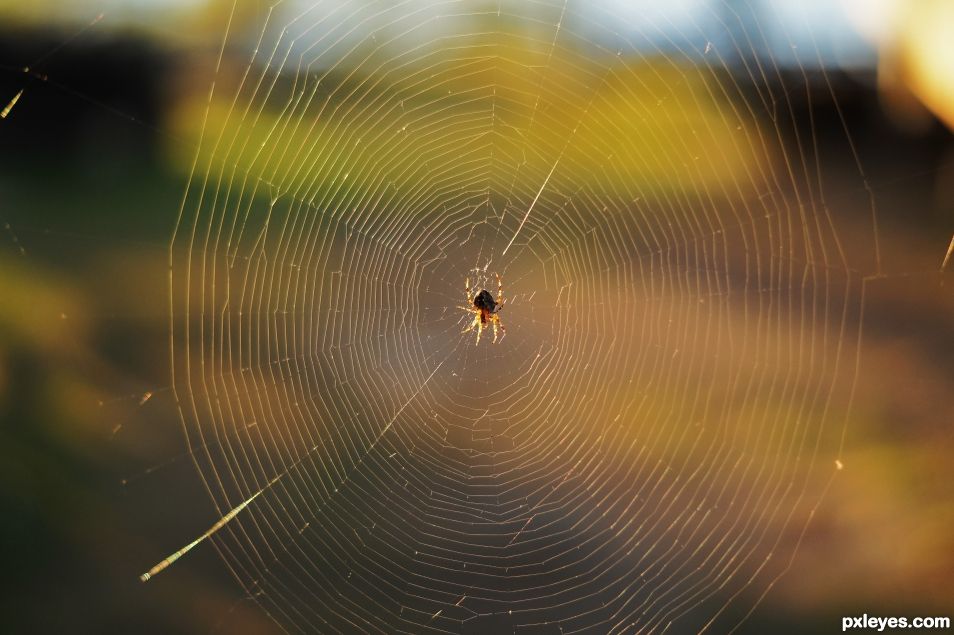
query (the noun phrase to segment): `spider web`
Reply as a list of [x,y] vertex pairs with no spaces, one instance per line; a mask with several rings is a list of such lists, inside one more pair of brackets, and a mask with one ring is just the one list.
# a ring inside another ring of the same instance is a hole
[[[203,117],[200,145],[170,250],[174,389],[191,455],[221,521],[143,577],[152,576],[207,537],[251,598],[288,632],[636,632],[730,630],[752,610],[790,563],[803,530],[837,468],[855,360],[850,325],[860,318],[862,273],[850,265],[825,198],[814,130],[797,125],[791,97],[826,84],[818,46],[797,48],[783,22],[729,3],[638,3],[639,10],[609,3],[339,2],[278,2],[257,16],[250,35],[232,20]],[[466,333],[465,281],[496,294],[496,273],[504,280],[506,338],[495,344]],[[782,55],[768,43],[769,24],[787,44]]]

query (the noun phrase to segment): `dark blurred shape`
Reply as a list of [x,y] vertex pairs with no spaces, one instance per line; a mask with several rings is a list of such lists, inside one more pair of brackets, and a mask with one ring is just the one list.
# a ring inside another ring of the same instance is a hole
[[[168,55],[152,43],[126,36],[98,36],[84,34],[70,42],[71,33],[57,30],[38,29],[30,31],[17,30],[0,33],[0,100],[5,105],[22,89],[23,95],[7,119],[8,125],[0,126],[1,162],[17,163],[25,157],[56,158],[64,162],[81,160],[92,153],[117,157],[135,154],[137,161],[157,158],[157,125],[166,107],[165,80],[171,68]],[[128,122],[117,135],[117,120]]]

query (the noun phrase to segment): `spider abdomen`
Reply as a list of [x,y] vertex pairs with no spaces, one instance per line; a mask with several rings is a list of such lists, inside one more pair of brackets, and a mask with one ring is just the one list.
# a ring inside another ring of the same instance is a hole
[[496,302],[490,292],[485,289],[479,292],[474,298],[473,303],[476,308],[492,313],[496,307]]

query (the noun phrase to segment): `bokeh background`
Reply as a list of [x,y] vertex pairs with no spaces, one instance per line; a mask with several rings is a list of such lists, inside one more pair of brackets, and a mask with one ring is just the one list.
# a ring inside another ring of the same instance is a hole
[[[168,286],[169,241],[201,127],[202,111],[232,2],[188,0],[0,3],[0,107],[14,103],[0,122],[0,491],[5,632],[269,633],[279,631],[230,576],[213,548],[197,548],[162,577],[143,585],[138,575],[218,519],[197,479],[170,396]],[[954,604],[954,321],[954,279],[941,269],[954,229],[954,4],[940,0],[906,3],[899,0],[815,0],[806,3],[805,42],[820,43],[817,89],[792,94],[798,123],[814,126],[825,164],[830,209],[846,232],[847,247],[868,280],[863,321],[849,324],[848,341],[863,327],[858,383],[840,382],[837,390],[855,390],[840,473],[815,514],[791,567],[740,630],[744,632],[833,632],[844,615],[951,615]],[[787,3],[750,0],[724,6],[762,16],[767,24],[786,20]],[[255,37],[262,5],[240,2],[231,29]],[[767,29],[764,45],[783,68],[791,62],[791,41]],[[614,10],[639,12],[652,3],[618,3]],[[864,174],[842,141],[847,127]],[[880,262],[864,261],[875,238],[880,244]],[[245,61],[236,50],[224,67],[241,69]],[[872,226],[868,190],[877,202],[877,229]]]

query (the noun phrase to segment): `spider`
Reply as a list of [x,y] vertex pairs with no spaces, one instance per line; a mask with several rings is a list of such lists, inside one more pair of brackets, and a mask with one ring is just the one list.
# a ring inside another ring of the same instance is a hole
[[498,329],[502,333],[501,338],[507,332],[499,319],[498,312],[504,304],[502,289],[502,281],[499,275],[495,274],[498,286],[497,299],[488,290],[483,289],[474,296],[470,286],[469,277],[465,282],[466,290],[467,306],[460,306],[461,309],[474,315],[473,320],[463,333],[471,332],[475,327],[477,331],[476,344],[478,344],[483,330],[490,322],[494,333],[494,344],[498,339]]

